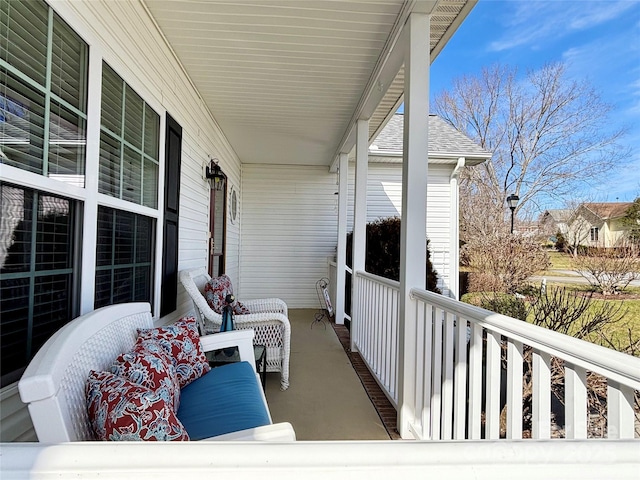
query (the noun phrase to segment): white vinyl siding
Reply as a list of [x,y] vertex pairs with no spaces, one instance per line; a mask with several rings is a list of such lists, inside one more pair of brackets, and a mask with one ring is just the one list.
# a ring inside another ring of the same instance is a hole
[[[451,211],[450,176],[454,166],[430,164],[428,172],[427,207],[427,237],[430,241],[430,247],[432,262],[438,274],[438,286],[444,295],[450,296],[449,285],[450,285]],[[370,162],[368,172],[367,199],[367,221],[371,222],[381,218],[400,216],[402,205],[402,165],[398,163],[380,163]],[[352,231],[353,215],[353,190],[355,171],[355,163],[349,162],[349,178],[348,221],[347,232]]]
[[317,280],[328,275],[328,257],[333,258],[337,242],[337,194],[336,175],[328,173],[327,167],[243,165],[243,190],[240,202],[240,210],[242,215],[240,281],[236,288],[239,299],[275,297],[283,299],[290,308],[315,308],[319,306],[315,285]]

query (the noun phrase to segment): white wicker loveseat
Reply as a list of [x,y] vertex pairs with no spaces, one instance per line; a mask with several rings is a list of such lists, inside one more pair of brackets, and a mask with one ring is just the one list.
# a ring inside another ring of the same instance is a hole
[[[249,314],[235,315],[234,320],[235,328],[239,330],[251,329],[255,331],[255,344],[266,346],[266,372],[281,372],[281,389],[286,390],[289,386],[289,367],[291,330],[286,303],[279,298],[268,298],[253,300],[242,300],[243,305],[251,312]],[[196,317],[206,333],[213,333],[219,331],[222,321],[222,316],[211,308],[205,299],[204,292],[205,286],[211,279],[205,268],[196,268],[180,271],[180,281],[193,301]]]
[[[88,413],[85,389],[90,371],[103,371],[108,369],[119,354],[129,351],[134,346],[140,329],[150,329],[154,327],[148,303],[126,303],[101,308],[77,318],[66,325],[47,341],[29,364],[19,383],[18,387],[22,401],[27,404],[36,433],[40,442],[51,443],[95,440]],[[258,409],[264,412],[267,418],[265,422],[249,428],[229,429],[228,433],[203,436],[195,438],[189,433],[192,440],[279,441],[295,441],[295,432],[288,422],[273,424],[255,366],[252,343],[253,331],[247,330],[200,336],[201,348],[205,352],[234,346],[238,348],[242,362],[234,364],[254,372],[243,376],[244,381],[252,383],[234,391],[241,395],[250,388],[257,392],[249,404],[244,401],[239,408]],[[204,398],[194,398],[196,408],[205,418],[208,411],[223,410],[211,395]],[[224,371],[228,367],[218,367],[186,387],[190,388],[212,374]],[[237,400],[230,390],[225,390],[230,395],[229,402],[234,404]],[[180,410],[184,407],[185,397],[182,389]],[[232,424],[238,425],[238,418],[229,418]],[[205,424],[201,417],[200,422],[197,417],[194,422]],[[229,416],[228,409],[220,414]]]

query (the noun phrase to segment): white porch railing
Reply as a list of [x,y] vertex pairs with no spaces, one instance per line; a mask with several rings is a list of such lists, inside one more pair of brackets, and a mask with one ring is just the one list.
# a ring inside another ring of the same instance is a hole
[[[415,421],[411,427],[417,438],[433,440],[523,438],[523,411],[528,407],[531,426],[530,436],[539,440],[558,436],[570,439],[583,439],[594,434],[588,432],[589,419],[594,413],[588,409],[588,397],[596,395],[587,385],[588,372],[602,376],[606,381],[606,409],[603,413],[607,420],[599,436],[626,439],[638,437],[634,395],[640,388],[640,359],[435,294],[419,289],[411,289],[411,301],[417,302],[416,373],[416,395],[414,399]],[[365,272],[357,272],[358,291],[356,297],[361,315],[351,323],[355,344],[366,363],[390,399],[397,404],[398,298],[400,284]],[[561,379],[555,378],[555,384],[564,383],[564,432],[553,422],[551,377],[560,374]],[[530,406],[524,403],[523,387],[532,393]]]
[[351,310],[361,312],[359,320],[351,322],[351,333],[354,342],[363,360],[378,382],[391,403],[397,408],[398,396],[398,355],[399,282],[388,279],[364,272],[357,272],[358,291],[351,303],[358,303],[358,308]]
[[640,442],[625,440],[608,441],[595,440],[588,442],[561,442],[544,441],[522,442],[478,441],[456,442],[409,442],[397,441],[375,442],[293,442],[284,444],[264,442],[87,442],[52,445],[36,443],[0,444],[2,462],[0,476],[4,479],[43,479],[66,478],[99,479],[107,478],[164,479],[186,478],[194,480],[226,477],[240,479],[257,477],[266,480],[324,480],[328,478],[347,478],[351,480],[385,480],[389,478],[445,478],[487,480],[506,478],[530,479],[595,480],[606,478],[637,480],[639,462]]

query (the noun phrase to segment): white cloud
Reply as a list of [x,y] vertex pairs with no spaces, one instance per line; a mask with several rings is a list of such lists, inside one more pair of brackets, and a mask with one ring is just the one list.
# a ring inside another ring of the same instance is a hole
[[503,2],[503,14],[499,19],[505,29],[502,36],[489,44],[489,51],[502,51],[525,45],[535,49],[551,40],[556,40],[573,32],[588,29],[621,16],[629,9],[637,6],[637,2],[628,0],[612,1],[579,1],[571,0],[563,1],[557,0],[551,1],[538,1]]

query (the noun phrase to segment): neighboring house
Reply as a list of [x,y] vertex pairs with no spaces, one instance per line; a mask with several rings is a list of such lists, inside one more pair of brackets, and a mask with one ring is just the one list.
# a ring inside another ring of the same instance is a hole
[[[458,226],[458,176],[462,167],[476,165],[491,158],[490,154],[436,115],[429,115],[429,123],[427,213],[427,237],[430,241],[431,260],[438,274],[438,286],[444,295],[458,298],[459,255]],[[369,161],[367,199],[367,221],[373,221],[380,218],[401,216],[402,200],[402,152],[404,115],[395,114],[369,147]],[[350,180],[349,184],[353,185],[355,166],[352,157],[349,172]],[[349,196],[349,213],[353,208],[353,189]],[[348,230],[352,228],[352,222],[348,222]]]
[[552,209],[544,211],[541,215],[538,222],[540,232],[551,237],[559,233],[566,235],[568,228],[568,222],[573,212],[571,209]]
[[608,248],[617,246],[625,235],[627,228],[622,221],[628,210],[634,204],[631,202],[610,202],[606,203],[584,203],[579,205],[568,220],[567,240],[572,245],[579,245]]

